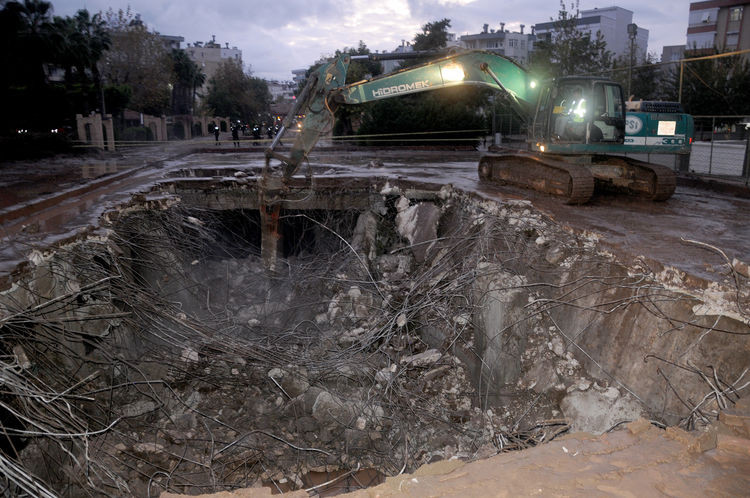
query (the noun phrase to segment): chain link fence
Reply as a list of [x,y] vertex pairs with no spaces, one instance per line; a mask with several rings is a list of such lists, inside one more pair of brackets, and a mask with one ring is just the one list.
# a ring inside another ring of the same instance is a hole
[[750,158],[748,152],[748,143],[750,139],[750,132],[745,125],[747,118],[740,116],[716,116],[694,116],[695,134],[689,156],[673,154],[627,154],[635,158],[670,167],[680,173],[691,173],[719,177],[740,182],[750,186]]
[[695,140],[692,147],[689,168],[691,172],[702,174],[743,179],[746,185],[750,182],[750,169],[748,147],[750,140],[750,131],[746,125],[748,121],[747,117],[741,116],[694,116],[695,126]]

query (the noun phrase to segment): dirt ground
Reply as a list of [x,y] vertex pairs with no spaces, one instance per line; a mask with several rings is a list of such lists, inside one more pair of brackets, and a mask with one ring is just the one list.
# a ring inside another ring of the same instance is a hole
[[[628,497],[657,496],[692,497],[714,496],[719,497],[747,496],[750,483],[750,402],[724,413],[720,419],[702,434],[690,434],[676,428],[658,429],[642,418],[618,430],[596,437],[583,433],[567,435],[546,444],[519,452],[511,452],[468,463],[456,459],[424,465],[412,474],[390,477],[382,485],[344,495],[356,497],[419,496],[556,496],[605,496]],[[271,488],[259,487],[200,496],[216,498],[253,498],[271,495]],[[302,497],[309,496],[308,492],[300,490],[289,495]],[[164,493],[161,498],[176,498],[183,495]]]

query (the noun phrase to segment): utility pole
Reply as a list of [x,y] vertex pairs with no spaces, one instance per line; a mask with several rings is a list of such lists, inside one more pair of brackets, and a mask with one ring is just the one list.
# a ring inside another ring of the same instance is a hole
[[628,100],[631,96],[632,78],[632,70],[634,63],[634,56],[635,40],[637,33],[637,26],[634,22],[627,25],[627,31],[630,41],[630,61],[628,75]]

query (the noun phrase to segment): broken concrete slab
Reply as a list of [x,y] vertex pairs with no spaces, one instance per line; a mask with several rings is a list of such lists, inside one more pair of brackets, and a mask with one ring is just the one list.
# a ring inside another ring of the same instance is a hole
[[560,403],[561,408],[573,431],[582,432],[588,432],[594,434],[602,434],[622,422],[637,420],[645,414],[643,407],[634,399],[627,395],[621,396],[617,389],[612,387],[604,390],[591,389],[586,391],[574,391],[566,395]]

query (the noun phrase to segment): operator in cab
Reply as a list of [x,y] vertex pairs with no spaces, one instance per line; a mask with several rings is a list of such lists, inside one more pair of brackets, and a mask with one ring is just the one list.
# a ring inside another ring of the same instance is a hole
[[587,103],[582,87],[576,86],[569,90],[569,93],[560,102],[555,108],[555,113],[558,117],[555,123],[555,132],[559,139],[565,141],[581,141],[585,140]]

